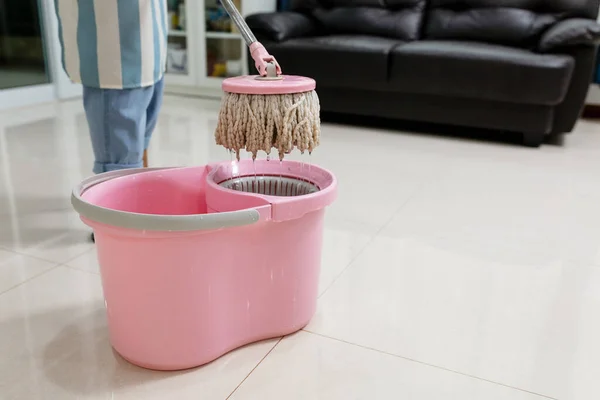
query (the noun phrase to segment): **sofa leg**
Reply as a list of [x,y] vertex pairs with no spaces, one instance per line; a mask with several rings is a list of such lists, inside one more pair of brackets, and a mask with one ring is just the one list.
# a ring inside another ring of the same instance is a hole
[[144,168],[148,168],[148,157],[147,150],[144,150],[143,157],[143,166]]
[[523,144],[528,147],[537,148],[541,146],[541,145],[544,141],[546,135],[543,133],[524,133],[523,138]]

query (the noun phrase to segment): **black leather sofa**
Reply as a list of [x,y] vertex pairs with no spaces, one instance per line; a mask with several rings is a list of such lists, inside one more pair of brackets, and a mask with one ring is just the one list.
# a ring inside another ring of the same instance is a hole
[[540,146],[546,135],[566,133],[572,130],[582,110],[593,72],[600,27],[596,22],[600,0],[292,0],[292,11],[250,15],[247,22],[258,38],[281,65],[285,73],[315,77],[323,111],[329,112],[382,117],[522,133],[525,145]]

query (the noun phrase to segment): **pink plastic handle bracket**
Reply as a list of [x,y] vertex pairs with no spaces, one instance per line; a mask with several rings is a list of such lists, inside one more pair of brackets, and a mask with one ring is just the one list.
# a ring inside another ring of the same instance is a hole
[[266,51],[265,47],[259,42],[257,41],[252,43],[249,47],[251,55],[255,62],[255,65],[258,71],[261,76],[267,76],[267,68],[268,64],[274,62],[276,67],[276,72],[278,76],[282,74],[281,69],[275,58]]

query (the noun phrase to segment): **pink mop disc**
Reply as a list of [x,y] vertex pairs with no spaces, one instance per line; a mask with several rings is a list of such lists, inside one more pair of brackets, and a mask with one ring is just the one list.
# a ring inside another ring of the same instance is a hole
[[225,92],[241,94],[260,95],[273,95],[299,93],[311,91],[316,88],[316,83],[314,79],[300,76],[282,75],[280,79],[256,79],[256,75],[252,76],[242,76],[225,79],[222,84],[222,88]]

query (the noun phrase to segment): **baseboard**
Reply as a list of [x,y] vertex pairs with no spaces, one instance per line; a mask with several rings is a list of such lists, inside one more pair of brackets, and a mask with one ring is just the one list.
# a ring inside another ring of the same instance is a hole
[[584,119],[600,119],[600,105],[594,104],[587,104],[584,108],[583,112],[581,117]]

